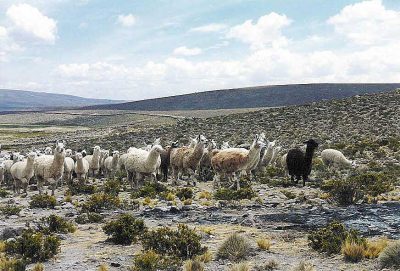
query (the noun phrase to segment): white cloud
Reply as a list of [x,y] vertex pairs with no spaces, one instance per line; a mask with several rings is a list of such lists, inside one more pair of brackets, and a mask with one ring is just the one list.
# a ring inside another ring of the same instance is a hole
[[173,52],[174,55],[191,56],[193,56],[198,55],[202,53],[202,49],[197,47],[191,48],[189,48],[185,46],[180,46],[182,47],[175,48]]
[[134,15],[130,14],[124,15],[122,14],[118,16],[117,21],[120,24],[125,27],[130,27],[136,24],[136,19]]
[[195,32],[205,32],[203,33],[212,32],[219,32],[227,28],[227,25],[224,24],[212,23],[210,24],[209,24],[197,27],[191,28],[190,31]]
[[17,4],[9,7],[6,13],[8,18],[14,23],[16,30],[21,31],[34,37],[38,39],[52,44],[55,42],[57,31],[57,24],[55,20],[44,15],[36,8],[31,6],[27,4]]
[[291,21],[286,15],[281,15],[273,12],[259,18],[258,21],[253,24],[253,20],[246,20],[243,24],[237,25],[231,28],[226,36],[229,38],[237,39],[245,43],[250,44],[252,49],[257,49],[272,45],[273,46],[281,46],[287,44],[287,38],[283,36],[281,30],[286,26],[290,25]]
[[328,23],[334,26],[336,32],[344,36],[351,41],[357,44],[366,45],[381,44],[397,40],[400,35],[400,12],[392,10],[386,9],[381,0],[369,0],[346,6],[340,11],[340,13],[328,19]]

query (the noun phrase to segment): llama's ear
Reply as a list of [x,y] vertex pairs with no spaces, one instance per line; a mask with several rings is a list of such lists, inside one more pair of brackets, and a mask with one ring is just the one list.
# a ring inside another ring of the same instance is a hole
[[57,146],[59,144],[59,140],[57,140],[56,143]]
[[258,141],[259,137],[260,138],[259,134],[256,134],[254,140]]
[[198,141],[202,140],[201,139],[201,135],[199,134],[197,138]]

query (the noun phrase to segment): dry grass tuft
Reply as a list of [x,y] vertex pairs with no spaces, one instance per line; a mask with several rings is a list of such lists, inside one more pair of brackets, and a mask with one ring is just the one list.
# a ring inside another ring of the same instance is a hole
[[346,261],[354,262],[358,262],[362,260],[364,257],[366,249],[364,244],[360,244],[349,240],[346,240],[342,247],[342,254],[343,254]]
[[264,250],[269,250],[271,246],[271,242],[270,239],[265,238],[261,238],[257,240],[257,245],[259,249]]
[[250,271],[250,267],[248,263],[246,262],[243,262],[236,264],[231,267],[230,271]]

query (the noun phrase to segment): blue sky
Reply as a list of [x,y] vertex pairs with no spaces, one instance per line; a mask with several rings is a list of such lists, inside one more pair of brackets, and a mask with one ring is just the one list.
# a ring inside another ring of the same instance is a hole
[[395,0],[337,1],[322,0],[207,1],[203,0],[156,1],[69,0],[1,0],[0,5],[0,88],[21,89],[72,94],[87,97],[135,100],[215,89],[271,84],[327,82],[400,82],[400,1]]

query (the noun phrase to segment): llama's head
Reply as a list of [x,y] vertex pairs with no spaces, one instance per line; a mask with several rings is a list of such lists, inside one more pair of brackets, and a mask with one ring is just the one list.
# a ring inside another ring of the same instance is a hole
[[81,153],[82,157],[85,157],[87,154],[86,150],[82,150]]
[[161,141],[161,138],[159,138],[155,139],[155,140],[152,145],[152,146],[156,145],[160,145]]
[[259,136],[259,140],[262,141],[266,141],[266,136],[264,132],[262,132]]
[[354,169],[358,167],[358,166],[356,162],[357,161],[352,161],[351,163],[351,167]]
[[37,155],[36,156],[36,152],[30,152],[27,157],[28,160],[31,161],[35,159]]
[[307,149],[311,149],[313,150],[317,148],[318,148],[318,144],[314,139],[310,139],[307,141],[303,143],[306,144]]
[[76,160],[82,160],[83,158],[83,154],[79,152],[75,154]]
[[119,157],[119,151],[113,151],[112,156],[115,157]]
[[73,153],[71,149],[66,149],[65,153],[66,151],[66,157],[72,157]]
[[101,150],[100,146],[95,146],[93,149],[93,155],[98,154],[100,154]]
[[196,137],[197,143],[197,144],[205,146],[203,145],[207,144],[208,141],[206,137],[202,135],[198,135],[197,139]]
[[23,156],[25,155],[19,155],[17,159],[17,161],[23,161],[25,157]]
[[279,153],[281,151],[282,147],[280,146],[276,146],[273,151],[275,154]]
[[197,138],[190,138],[189,148],[190,146],[190,148],[194,148],[198,141],[197,142]]
[[221,149],[226,149],[230,148],[229,142],[227,141],[223,141],[222,146],[221,144]]
[[256,134],[254,138],[254,140],[252,146],[257,149],[260,149],[265,147],[267,145],[264,142],[264,141],[260,135]]
[[151,150],[153,152],[155,152],[159,154],[164,151],[163,150],[163,149],[161,145],[154,145]]
[[216,144],[215,140],[212,140],[208,142],[207,150],[208,148],[208,150],[212,150],[217,148],[217,142]]
[[135,150],[137,148],[133,147],[130,147],[127,151],[127,153],[129,153]]
[[50,147],[46,147],[44,151],[45,154],[47,155],[51,155],[52,153],[52,148]]
[[56,145],[54,151],[55,155],[57,153],[64,153],[65,151],[65,143],[64,139],[63,141],[58,141],[57,139]]
[[276,140],[270,142],[269,140],[267,143],[267,148],[271,150],[274,149],[274,148],[276,144]]

